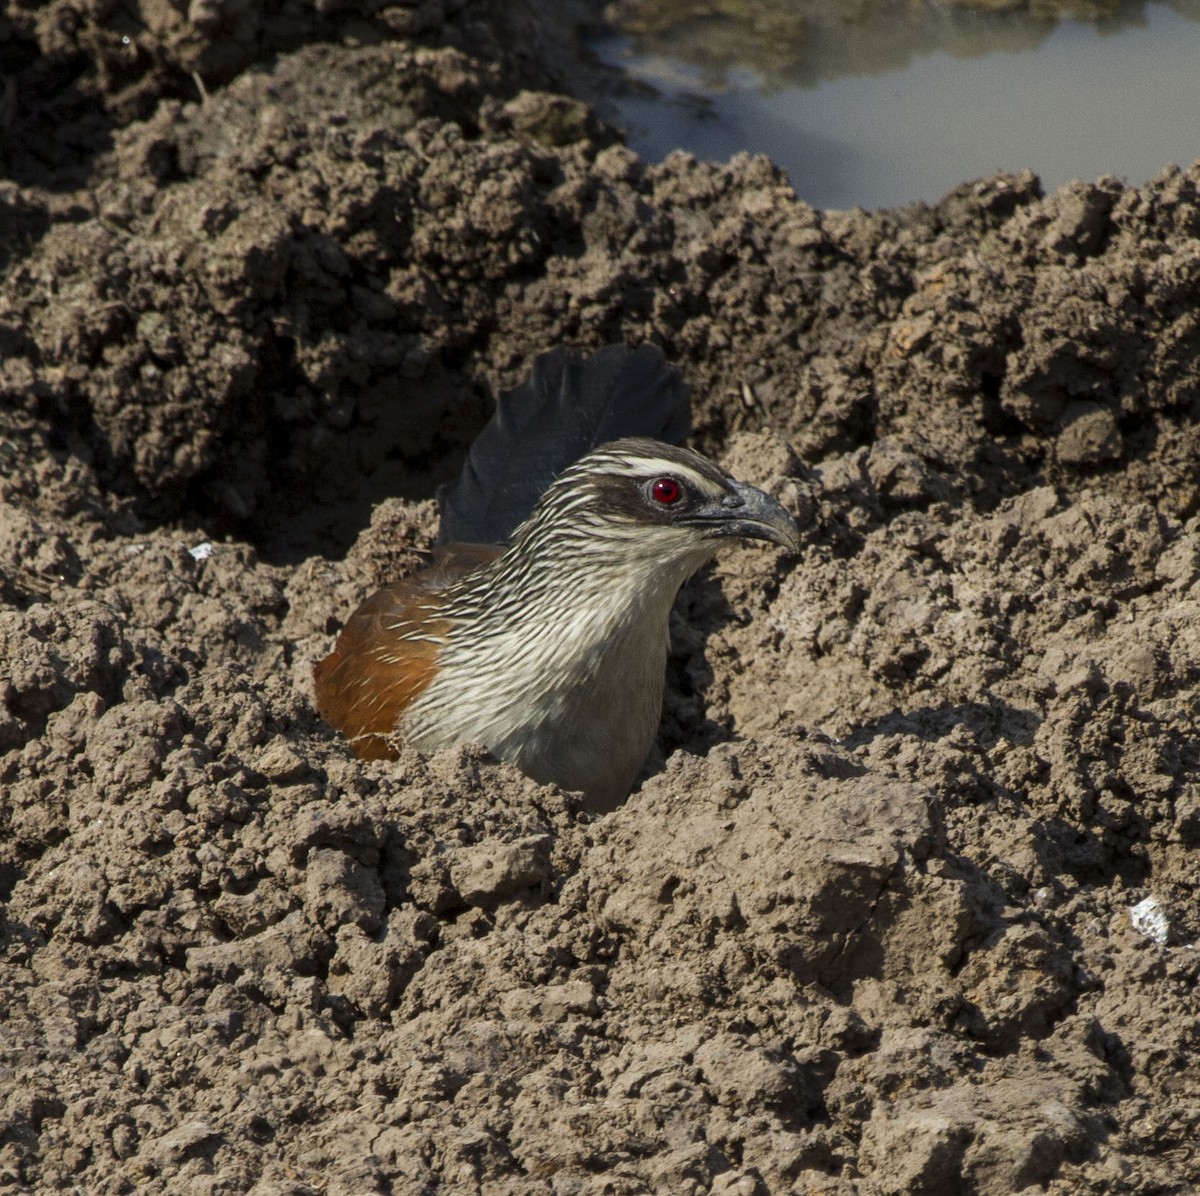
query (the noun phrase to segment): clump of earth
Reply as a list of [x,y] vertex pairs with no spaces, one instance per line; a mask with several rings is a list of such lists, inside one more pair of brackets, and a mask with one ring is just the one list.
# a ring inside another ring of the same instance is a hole
[[[191,5],[188,19],[148,0],[136,6],[16,6],[0,22],[6,142],[0,216],[0,1184],[17,1190],[194,1193],[830,1193],[1187,1192],[1200,1182],[1200,801],[1197,694],[1200,683],[1200,170],[1169,170],[1142,188],[1103,178],[1046,196],[1031,174],[966,183],[935,206],[876,213],[814,211],[765,158],[643,164],[590,108],[555,87],[533,24],[513,8],[466,2],[357,10]],[[623,808],[599,818],[473,749],[364,764],[313,712],[310,671],[358,600],[414,567],[437,529],[433,497],[504,390],[549,346],[657,343],[693,388],[695,444],[809,516],[801,554],[738,548],[688,584],[677,603],[664,727],[643,781]]]

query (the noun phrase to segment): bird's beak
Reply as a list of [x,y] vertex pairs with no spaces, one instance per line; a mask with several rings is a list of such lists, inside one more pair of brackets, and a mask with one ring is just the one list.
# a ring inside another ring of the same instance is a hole
[[760,489],[732,479],[729,484],[733,492],[696,511],[693,517],[713,535],[763,540],[775,543],[793,552],[798,551],[800,544],[800,530],[794,517],[778,502]]

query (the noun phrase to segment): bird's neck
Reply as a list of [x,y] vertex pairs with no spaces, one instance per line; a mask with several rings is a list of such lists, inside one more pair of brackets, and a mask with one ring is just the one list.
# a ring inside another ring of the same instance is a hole
[[585,655],[615,640],[639,632],[664,640],[667,618],[680,585],[713,554],[705,549],[665,556],[661,546],[633,538],[605,540],[594,536],[553,542],[515,544],[478,576],[469,598],[478,613],[475,621],[480,634],[525,633],[530,641],[541,644],[563,663],[576,653]]
[[442,649],[438,677],[410,708],[401,727],[412,743],[429,750],[459,742],[481,742],[534,777],[584,792],[593,809],[610,808],[627,793],[650,748],[661,715],[670,609],[680,585],[711,553],[666,556],[615,544],[609,554],[591,538],[591,544],[573,556],[565,544],[518,544],[462,583],[442,611],[456,626]]

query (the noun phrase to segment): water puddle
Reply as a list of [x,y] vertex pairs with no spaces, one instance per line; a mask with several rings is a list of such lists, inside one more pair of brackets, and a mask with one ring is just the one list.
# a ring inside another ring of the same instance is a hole
[[1032,17],[1026,12],[974,12],[927,3],[859,2],[850,17],[804,0],[776,0],[756,5],[725,5],[734,15],[712,16],[719,6],[686,0],[626,0],[612,8],[627,31],[592,43],[602,62],[622,68],[628,82],[614,99],[634,150],[653,161],[680,147],[706,159],[724,160],[739,150],[766,153],[786,169],[800,197],[820,208],[881,207],[937,199],[962,181],[1004,170],[1034,169],[1048,190],[1069,180],[1111,174],[1138,184],[1173,162],[1186,167],[1200,155],[1200,0],[1114,5],[1112,13],[1097,21]]

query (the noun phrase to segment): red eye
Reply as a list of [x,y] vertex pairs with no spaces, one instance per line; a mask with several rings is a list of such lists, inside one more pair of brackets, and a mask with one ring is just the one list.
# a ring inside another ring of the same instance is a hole
[[679,501],[682,495],[682,487],[675,479],[668,477],[660,477],[653,482],[650,489],[651,497],[657,502],[663,505],[671,505]]

